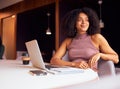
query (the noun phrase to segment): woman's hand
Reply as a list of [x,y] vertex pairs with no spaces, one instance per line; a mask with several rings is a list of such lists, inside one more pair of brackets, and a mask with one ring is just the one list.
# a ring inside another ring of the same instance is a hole
[[88,65],[91,67],[89,68],[93,68],[97,63],[97,62],[100,58],[100,53],[98,53],[96,54],[90,58],[90,59],[88,63]]
[[81,62],[76,62],[75,65],[75,67],[85,69],[89,68],[89,66],[87,62],[85,61],[79,61]]

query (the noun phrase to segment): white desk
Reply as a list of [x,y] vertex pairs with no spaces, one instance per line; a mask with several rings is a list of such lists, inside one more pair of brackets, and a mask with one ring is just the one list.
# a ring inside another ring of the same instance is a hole
[[93,80],[97,79],[98,78],[98,74],[90,69],[84,71],[84,73],[69,74],[59,75],[55,75],[39,76],[33,76],[28,73],[30,69],[36,69],[32,67],[30,63],[30,65],[22,65],[22,61],[20,60],[0,60],[0,89],[57,89],[61,87],[72,85],[79,84]]

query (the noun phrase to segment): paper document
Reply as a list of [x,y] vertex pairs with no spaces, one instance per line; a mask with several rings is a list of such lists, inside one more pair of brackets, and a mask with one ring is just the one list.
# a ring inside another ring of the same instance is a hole
[[64,68],[52,68],[49,70],[54,71],[55,71],[56,74],[67,74],[80,73],[84,73],[84,69],[76,68],[71,67],[68,67]]

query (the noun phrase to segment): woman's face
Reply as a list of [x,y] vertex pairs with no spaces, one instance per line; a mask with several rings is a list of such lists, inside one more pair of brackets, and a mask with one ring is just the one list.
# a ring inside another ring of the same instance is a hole
[[84,13],[80,13],[78,16],[76,23],[77,34],[78,33],[83,34],[81,33],[86,33],[86,32],[89,27],[89,21],[88,16]]

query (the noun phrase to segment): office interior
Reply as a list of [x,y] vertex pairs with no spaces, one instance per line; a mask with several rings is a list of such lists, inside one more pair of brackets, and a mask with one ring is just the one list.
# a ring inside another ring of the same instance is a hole
[[[40,47],[41,52],[45,62],[49,62],[51,57],[52,57],[53,51],[54,49],[54,51],[58,49],[62,41],[63,41],[65,37],[64,30],[63,32],[60,26],[61,22],[62,24],[62,19],[65,14],[69,11],[76,8],[80,8],[84,6],[90,7],[94,9],[97,13],[99,17],[100,15],[100,7],[98,3],[99,0],[23,0],[19,2],[4,8],[0,9],[0,36],[1,36],[6,49],[5,51],[5,55],[7,59],[15,60],[18,56],[17,57],[17,52],[22,51],[26,51],[25,42],[28,41],[35,39],[37,39]],[[119,27],[120,13],[118,13],[119,9],[119,5],[117,1],[111,0],[102,0],[103,2],[101,6],[102,13],[101,14],[102,21],[104,22],[104,26],[105,27],[101,28],[101,32],[106,38],[113,49],[119,54],[120,54],[120,50],[119,47],[120,43],[118,42],[119,34]],[[50,13],[49,20],[49,26],[52,34],[50,35],[46,35],[46,31],[48,27],[48,18],[47,13]],[[120,63],[114,65],[117,67],[120,67]],[[10,29],[10,31],[6,30],[9,29]],[[11,51],[12,49],[12,53]]]

